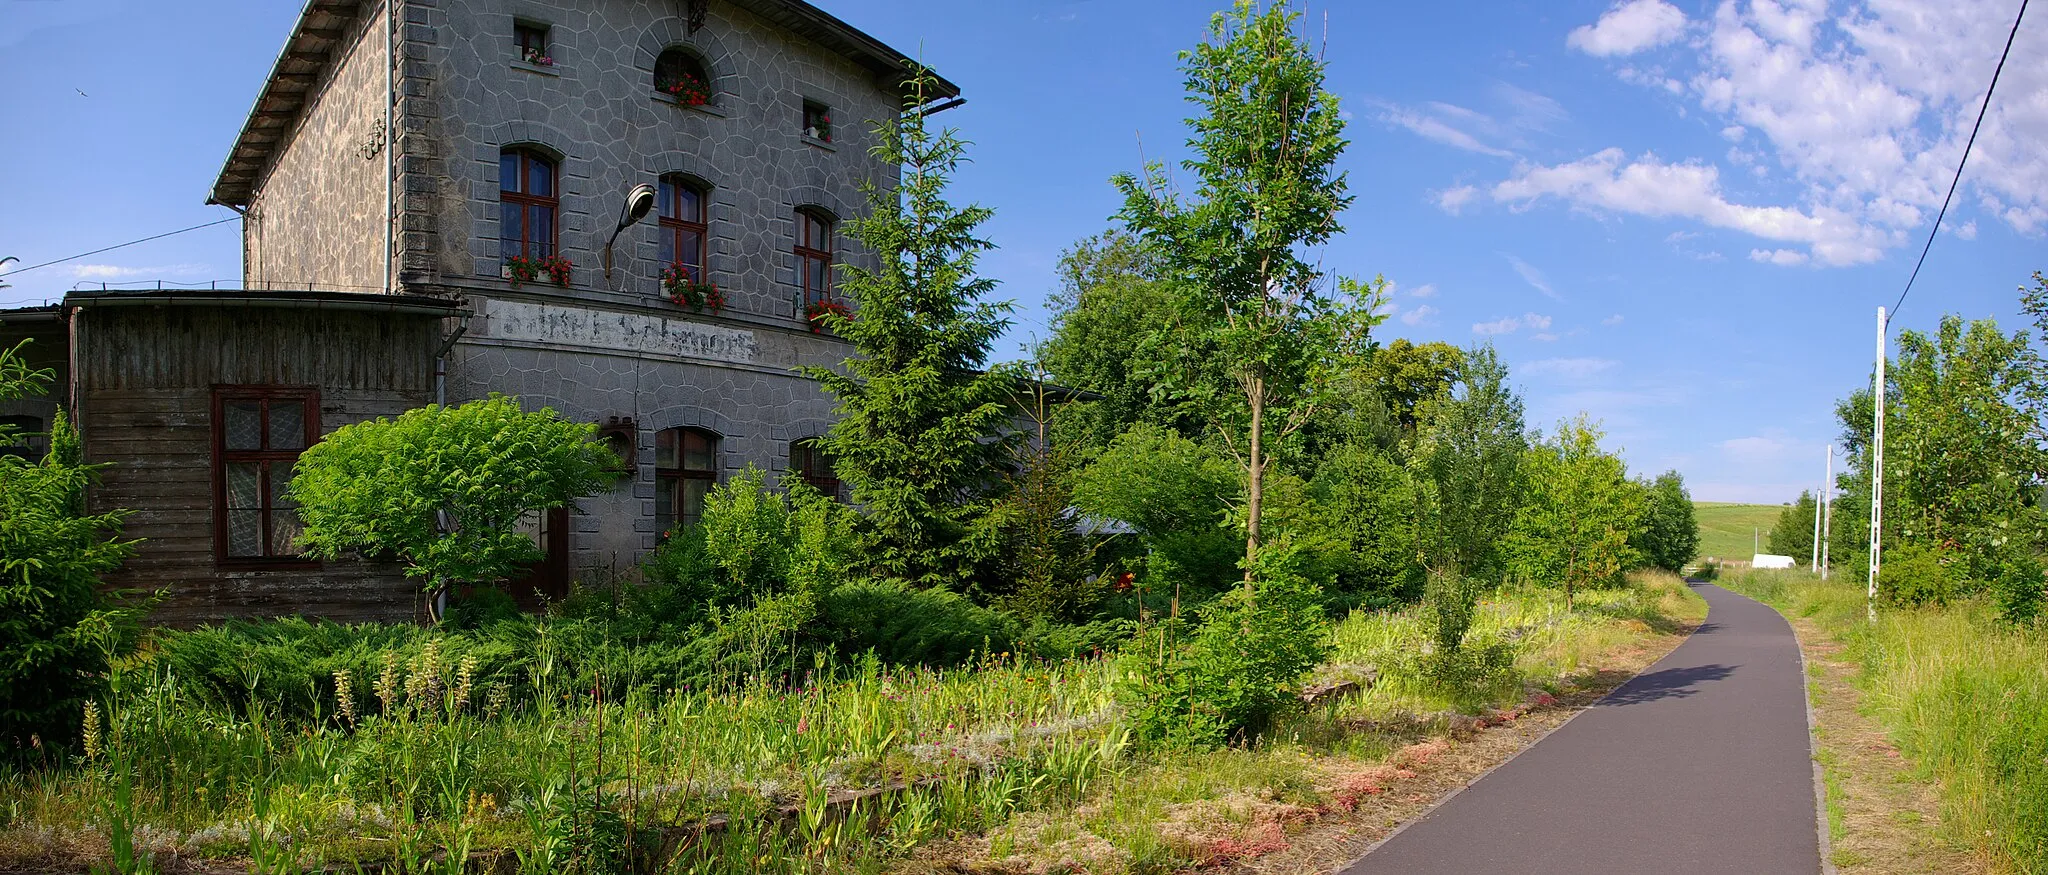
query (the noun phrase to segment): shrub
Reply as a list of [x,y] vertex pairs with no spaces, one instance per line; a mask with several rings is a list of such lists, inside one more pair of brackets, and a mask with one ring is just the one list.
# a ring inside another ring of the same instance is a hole
[[1991,583],[1993,599],[2002,620],[2017,625],[2029,625],[2041,617],[2044,600],[2048,600],[2048,581],[2044,581],[2044,574],[2040,561],[2028,554],[2003,561]]
[[1883,555],[1883,563],[1878,576],[1879,593],[1888,602],[1905,606],[1946,604],[1957,592],[1952,568],[1938,549],[1909,542],[1894,547]]
[[385,552],[400,558],[408,576],[423,578],[435,594],[455,583],[490,583],[542,558],[532,539],[517,527],[521,519],[537,511],[563,506],[612,482],[620,460],[607,446],[593,440],[595,425],[563,421],[550,409],[524,413],[513,398],[497,394],[455,407],[435,405],[338,429],[302,453],[289,489],[305,523],[303,545],[309,555],[332,559],[352,551]]
[[[27,464],[12,456],[0,456],[0,750],[25,753],[39,741],[61,743],[76,733],[83,701],[97,692],[110,655],[121,648],[133,616],[115,607],[99,589],[99,575],[116,568],[130,552],[130,543],[114,540],[124,513],[85,514],[83,496],[96,468],[82,464],[79,437],[60,413],[53,424],[50,449],[40,464]],[[0,398],[9,397],[8,372],[10,353],[0,350]]]
[[1473,622],[1480,585],[1474,579],[1456,574],[1439,573],[1430,575],[1424,599],[1425,616],[1430,624],[1433,642],[1437,653],[1452,653],[1459,650]]
[[1302,572],[1305,558],[1298,549],[1284,542],[1263,547],[1255,564],[1253,590],[1234,588],[1209,604],[1198,627],[1177,619],[1164,621],[1129,642],[1122,651],[1119,690],[1135,735],[1141,741],[1171,747],[1205,747],[1243,739],[1262,730],[1280,713],[1300,704],[1296,694],[1302,680],[1331,650],[1320,587]]
[[512,596],[494,586],[484,585],[475,588],[468,594],[453,602],[443,623],[444,627],[459,631],[467,631],[481,629],[502,621],[516,619],[522,615],[522,611]]
[[1010,616],[975,605],[961,595],[942,589],[915,589],[896,582],[878,581],[844,585],[824,594],[819,621],[825,637],[845,655],[871,651],[888,663],[948,666],[964,663],[978,653],[1010,651],[1021,630]]
[[1720,565],[1716,560],[1709,559],[1699,562],[1691,577],[1704,581],[1712,581],[1718,578],[1720,571]]

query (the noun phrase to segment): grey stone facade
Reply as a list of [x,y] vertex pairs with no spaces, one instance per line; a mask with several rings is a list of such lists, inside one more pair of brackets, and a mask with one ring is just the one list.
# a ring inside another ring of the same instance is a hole
[[280,151],[247,207],[244,224],[244,284],[251,288],[381,291],[384,287],[385,208],[383,134],[385,111],[385,23],[381,9],[356,21],[338,41],[338,58],[323,74],[290,135],[291,147]]
[[[444,397],[450,404],[500,391],[582,422],[629,418],[638,426],[638,471],[611,492],[582,501],[570,531],[571,567],[629,569],[655,543],[654,441],[660,429],[691,425],[720,436],[718,467],[726,474],[751,464],[777,473],[787,466],[790,442],[824,432],[832,420],[832,401],[793,367],[838,364],[851,350],[837,339],[812,333],[800,312],[794,216],[804,206],[845,221],[865,211],[864,185],[893,189],[898,169],[872,158],[868,122],[900,112],[902,57],[799,0],[399,0],[393,178],[394,291],[462,299],[472,316],[450,321]],[[383,133],[386,26],[381,2],[355,7],[288,135],[251,152],[248,128],[214,195],[230,204],[247,191],[249,284],[330,278],[330,287],[383,286],[384,155],[364,156]],[[675,172],[708,186],[708,275],[727,296],[722,314],[691,313],[661,296],[658,225],[652,216],[619,235],[609,279],[600,264],[629,189]],[[569,286],[503,280],[499,247],[499,156],[506,147],[530,147],[559,160],[558,251],[575,263]],[[670,47],[684,47],[708,70],[713,100],[690,107],[654,90],[655,59]],[[524,62],[515,44],[515,21],[547,26],[551,67]],[[804,101],[830,106],[834,142],[812,140],[801,133]],[[834,235],[836,264],[873,264],[845,237],[843,223]]]

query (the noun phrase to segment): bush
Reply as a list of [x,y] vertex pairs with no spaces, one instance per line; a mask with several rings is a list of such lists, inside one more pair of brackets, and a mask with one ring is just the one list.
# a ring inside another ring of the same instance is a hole
[[1234,589],[1209,604],[1198,627],[1177,619],[1164,621],[1127,643],[1120,658],[1119,698],[1123,701],[1137,740],[1169,747],[1206,747],[1243,739],[1264,729],[1276,716],[1300,704],[1296,695],[1301,681],[1331,650],[1320,587],[1301,571],[1306,559],[1298,549],[1284,543],[1264,547],[1254,567],[1254,590]]
[[[12,456],[0,456],[0,751],[25,754],[39,743],[63,743],[76,734],[84,701],[98,692],[108,659],[131,637],[132,615],[115,608],[99,590],[99,576],[117,567],[130,552],[130,545],[109,537],[118,533],[122,512],[93,515],[84,513],[84,492],[96,469],[80,463],[80,438],[60,413],[53,425],[50,450],[41,464],[27,464]],[[9,397],[7,374],[12,355],[0,349],[0,398]]]
[[1453,653],[1459,650],[1473,621],[1480,585],[1471,578],[1455,574],[1438,573],[1430,575],[1424,599],[1425,616],[1430,624],[1433,642],[1437,653]]
[[494,586],[484,585],[475,588],[468,594],[452,602],[443,623],[444,628],[459,631],[470,631],[484,628],[506,620],[516,620],[523,613],[513,597]]
[[1692,574],[1693,578],[1704,581],[1713,581],[1718,578],[1721,568],[1718,562],[1711,559],[1700,561]]
[[2042,613],[2044,599],[2048,599],[2048,582],[2044,582],[2044,574],[2040,561],[2031,556],[2023,555],[2003,562],[1991,584],[1993,599],[2002,620],[2015,625],[2027,625],[2036,621]]
[[1411,474],[1388,453],[1366,442],[1353,442],[1339,447],[1326,456],[1312,483],[1324,507],[1322,527],[1341,541],[1343,560],[1336,571],[1331,594],[1333,609],[1391,609],[1421,598],[1425,575],[1418,560],[1417,496]]
[[865,582],[837,587],[823,596],[820,627],[829,642],[845,656],[872,650],[878,658],[893,664],[958,665],[981,653],[1010,651],[1021,630],[1011,617],[976,605],[960,595],[941,589],[915,589],[896,582]]
[[1883,563],[1878,576],[1879,595],[1890,603],[1904,606],[1937,605],[1945,604],[1958,593],[1953,570],[1943,554],[1937,549],[1914,543],[1905,543],[1892,548],[1883,555]]

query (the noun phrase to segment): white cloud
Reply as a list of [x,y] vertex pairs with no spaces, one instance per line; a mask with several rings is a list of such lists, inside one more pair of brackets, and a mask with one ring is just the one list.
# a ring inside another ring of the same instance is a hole
[[1627,55],[1677,40],[1683,35],[1687,20],[1682,10],[1661,0],[1629,0],[1610,9],[1599,18],[1595,24],[1576,28],[1567,37],[1567,45],[1592,55],[1601,56]]
[[1601,325],[1611,327],[1620,325],[1625,321],[1625,317],[1618,313],[1601,320]]
[[1807,257],[1804,253],[1783,249],[1768,250],[1754,249],[1749,254],[1749,258],[1753,261],[1768,263],[1779,266],[1794,266],[1806,263]]
[[1446,212],[1456,215],[1478,194],[1478,190],[1475,186],[1465,185],[1455,187],[1436,193],[1433,198],[1436,204]]
[[[1846,247],[1830,254],[1815,245],[1809,254],[1817,264],[1839,265],[1871,260],[1861,248],[1891,249],[1920,234],[1943,198],[1974,122],[2014,12],[2006,0],[1719,0],[1680,57],[1661,57],[1685,81],[1685,91],[1730,140],[1744,144],[1743,156],[1758,179],[1767,175],[1765,157],[1790,174],[1800,214],[1861,227],[1862,234],[1842,234]],[[2048,56],[2048,29],[2022,26],[1970,158],[1965,183],[1985,213],[2025,234],[2048,228],[2048,151],[2038,146],[2048,139],[2048,64],[2017,61]],[[1659,88],[1667,74],[1620,66],[1615,73],[1626,82]],[[1614,8],[1584,32],[1588,38],[1636,3]]]
[[1532,376],[1554,376],[1567,379],[1583,380],[1612,369],[1620,363],[1615,360],[1585,357],[1572,358],[1561,357],[1536,360],[1523,365],[1518,369],[1522,374]]
[[1546,296],[1556,300],[1562,300],[1561,296],[1554,291],[1540,271],[1514,255],[1502,253],[1517,273],[1523,280]]
[[1502,335],[1515,333],[1524,327],[1537,331],[1547,330],[1552,322],[1551,317],[1531,312],[1520,316],[1509,316],[1492,322],[1476,323],[1471,327],[1474,333],[1482,335]]
[[1540,342],[1554,342],[1560,339],[1560,335],[1549,332],[1543,332],[1531,335],[1531,339]]
[[1404,293],[1406,296],[1416,298],[1432,298],[1437,294],[1438,290],[1434,284],[1424,284]]
[[1463,150],[1496,157],[1513,158],[1514,153],[1485,144],[1477,136],[1455,125],[1453,120],[1473,127],[1475,123],[1490,124],[1490,120],[1484,115],[1462,107],[1441,103],[1430,103],[1428,111],[1382,102],[1380,119],[1430,140]]
[[1423,324],[1433,318],[1439,311],[1431,305],[1420,305],[1401,314],[1401,320],[1405,325],[1415,326]]
[[1975,240],[1978,230],[1976,221],[1972,220],[1958,225],[1949,226],[1953,235],[1964,240]]
[[1876,260],[1897,235],[1861,224],[1853,215],[1834,207],[1816,206],[1806,210],[1781,206],[1752,206],[1732,202],[1722,193],[1718,168],[1701,162],[1667,163],[1651,153],[1630,161],[1619,148],[1609,148],[1575,162],[1552,166],[1530,165],[1519,168],[1513,177],[1495,185],[1490,192],[1492,199],[1525,208],[1546,196],[1558,197],[1582,208],[1665,218],[1686,218],[1772,240],[1808,245],[1817,261],[1832,265],[1856,264]]

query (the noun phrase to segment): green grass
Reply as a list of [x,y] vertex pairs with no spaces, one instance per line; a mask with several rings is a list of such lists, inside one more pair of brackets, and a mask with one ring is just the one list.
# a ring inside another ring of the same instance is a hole
[[1860,664],[1866,706],[1913,765],[1919,778],[1939,786],[1943,831],[1956,844],[1979,847],[2020,872],[2048,871],[2048,731],[2048,628],[2020,629],[1998,623],[1986,604],[1969,601],[1943,609],[1880,607],[1875,622],[1867,618],[1863,584],[1852,581],[1822,582],[1808,574],[1782,571],[1729,574],[1718,581],[1724,586],[1767,602],[1788,615],[1808,616],[1846,647],[1846,654]]
[[1695,502],[1694,507],[1700,534],[1698,556],[1747,561],[1756,551],[1753,536],[1760,535],[1763,544],[1767,545],[1771,529],[1776,525],[1783,506],[1708,502]]
[[1279,828],[1330,806],[1329,771],[1380,762],[1420,738],[1446,731],[1452,713],[1508,704],[1587,672],[1603,651],[1637,644],[1705,611],[1673,575],[1639,575],[1631,588],[1581,592],[1571,613],[1553,589],[1499,592],[1483,602],[1468,646],[1511,645],[1514,671],[1453,692],[1415,676],[1427,633],[1416,612],[1356,614],[1338,625],[1335,673],[1375,668],[1379,682],[1360,694],[1291,714],[1255,745],[1213,751],[1133,750],[1115,702],[1116,663],[1098,658],[1046,663],[997,655],[956,670],[889,669],[872,661],[819,668],[820,681],[792,689],[763,683],[724,690],[635,691],[618,700],[593,700],[589,690],[535,676],[532,702],[495,700],[473,681],[490,667],[443,657],[437,644],[354,683],[344,712],[290,717],[258,704],[235,708],[193,698],[164,661],[132,660],[117,673],[114,693],[90,723],[90,752],[19,771],[0,764],[0,866],[109,861],[153,855],[249,860],[257,872],[393,861],[401,872],[456,871],[502,856],[516,872],[627,871],[692,872],[882,871],[912,852],[968,861],[1023,860],[1038,871],[1155,872],[1184,870],[1234,848],[1263,847]]

